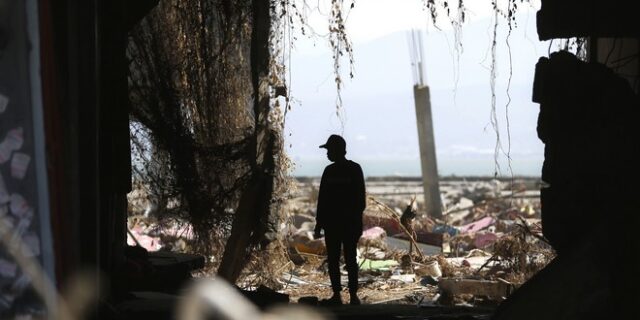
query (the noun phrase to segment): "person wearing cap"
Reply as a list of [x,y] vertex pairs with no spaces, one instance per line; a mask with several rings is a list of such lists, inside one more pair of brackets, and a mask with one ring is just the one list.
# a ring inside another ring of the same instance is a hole
[[350,296],[350,302],[353,306],[361,303],[357,295],[358,285],[358,267],[356,256],[357,243],[362,233],[362,217],[366,204],[365,188],[363,171],[358,163],[345,158],[346,152],[346,142],[340,135],[331,135],[325,144],[319,147],[327,149],[327,157],[333,163],[327,166],[323,173],[319,189],[314,237],[319,239],[323,229],[327,251],[329,274],[333,292],[333,296],[325,302],[329,304],[342,304],[340,293],[341,289],[339,264],[341,248],[344,248],[344,258],[348,274],[348,284]]

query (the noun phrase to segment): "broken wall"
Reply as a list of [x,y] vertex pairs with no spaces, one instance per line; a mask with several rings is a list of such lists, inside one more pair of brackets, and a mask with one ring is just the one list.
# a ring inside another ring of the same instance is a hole
[[[543,233],[558,252],[558,257],[500,306],[493,319],[542,319],[583,319],[614,318],[634,312],[635,304],[638,300],[637,288],[640,283],[636,278],[637,263],[633,257],[640,249],[640,242],[635,235],[634,226],[640,222],[634,205],[639,178],[640,142],[636,121],[640,108],[637,92],[638,80],[637,60],[638,54],[637,11],[620,9],[630,4],[627,0],[604,4],[592,2],[560,1],[543,1],[542,9],[538,14],[538,32],[540,39],[589,36],[589,62],[581,61],[568,52],[556,52],[538,62],[533,90],[533,101],[540,103],[537,134],[545,144],[545,158],[542,171],[542,180],[548,184],[541,192]],[[628,37],[623,39],[597,37]]]

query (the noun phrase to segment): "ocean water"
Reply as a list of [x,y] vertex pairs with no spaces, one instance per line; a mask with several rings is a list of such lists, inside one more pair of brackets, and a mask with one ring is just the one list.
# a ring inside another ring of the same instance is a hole
[[[499,177],[509,177],[513,171],[513,175],[519,176],[540,177],[543,160],[542,158],[528,157],[526,158],[514,158],[511,162],[511,171],[507,161],[502,158],[499,162],[499,166],[497,169],[493,158],[438,159],[438,171],[440,176],[495,176],[496,171]],[[351,158],[362,166],[365,176],[370,177],[392,176],[405,177],[414,177],[421,176],[420,159],[363,159]],[[316,177],[321,175],[325,167],[331,163],[326,159],[293,159],[294,165],[292,175],[297,176]]]

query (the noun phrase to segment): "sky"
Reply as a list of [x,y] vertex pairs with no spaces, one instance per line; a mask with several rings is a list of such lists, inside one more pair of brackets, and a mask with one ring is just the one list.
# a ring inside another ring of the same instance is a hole
[[[426,83],[430,88],[439,175],[455,175],[492,176],[497,172],[500,176],[517,175],[539,176],[543,158],[543,145],[536,136],[538,105],[530,101],[535,64],[541,56],[547,56],[549,43],[538,41],[535,29],[535,6],[523,4],[516,17],[516,25],[509,37],[510,55],[506,40],[508,29],[505,19],[500,19],[496,57],[496,117],[501,146],[496,162],[496,129],[491,125],[490,46],[493,29],[491,1],[466,1],[468,16],[461,34],[462,52],[457,60],[453,50],[455,34],[447,21],[439,20],[440,31],[431,25],[420,0],[375,0],[357,1],[347,17],[347,32],[351,38],[354,50],[354,79],[344,76],[344,87],[341,92],[343,107],[336,115],[336,95],[331,54],[326,37],[326,3],[322,0],[317,3],[321,9],[309,8],[306,20],[317,36],[313,37],[298,35],[289,57],[289,88],[293,101],[291,110],[287,112],[285,129],[287,152],[294,163],[294,176],[319,176],[329,162],[323,149],[318,148],[331,133],[344,135],[347,142],[347,157],[361,164],[366,176],[420,176],[419,149],[413,95],[413,81],[407,34],[409,30],[416,29],[423,31]],[[343,69],[348,69],[348,60],[343,60]]]

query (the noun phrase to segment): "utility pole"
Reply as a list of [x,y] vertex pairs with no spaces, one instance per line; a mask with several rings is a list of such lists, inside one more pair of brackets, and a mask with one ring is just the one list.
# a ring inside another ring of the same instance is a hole
[[423,184],[424,202],[427,214],[434,218],[442,218],[442,209],[439,186],[439,182],[435,149],[435,142],[431,108],[429,87],[425,84],[424,75],[424,62],[422,35],[420,32],[412,31],[409,35],[409,40],[410,54],[412,66],[412,72],[414,83],[413,87],[416,115]]

